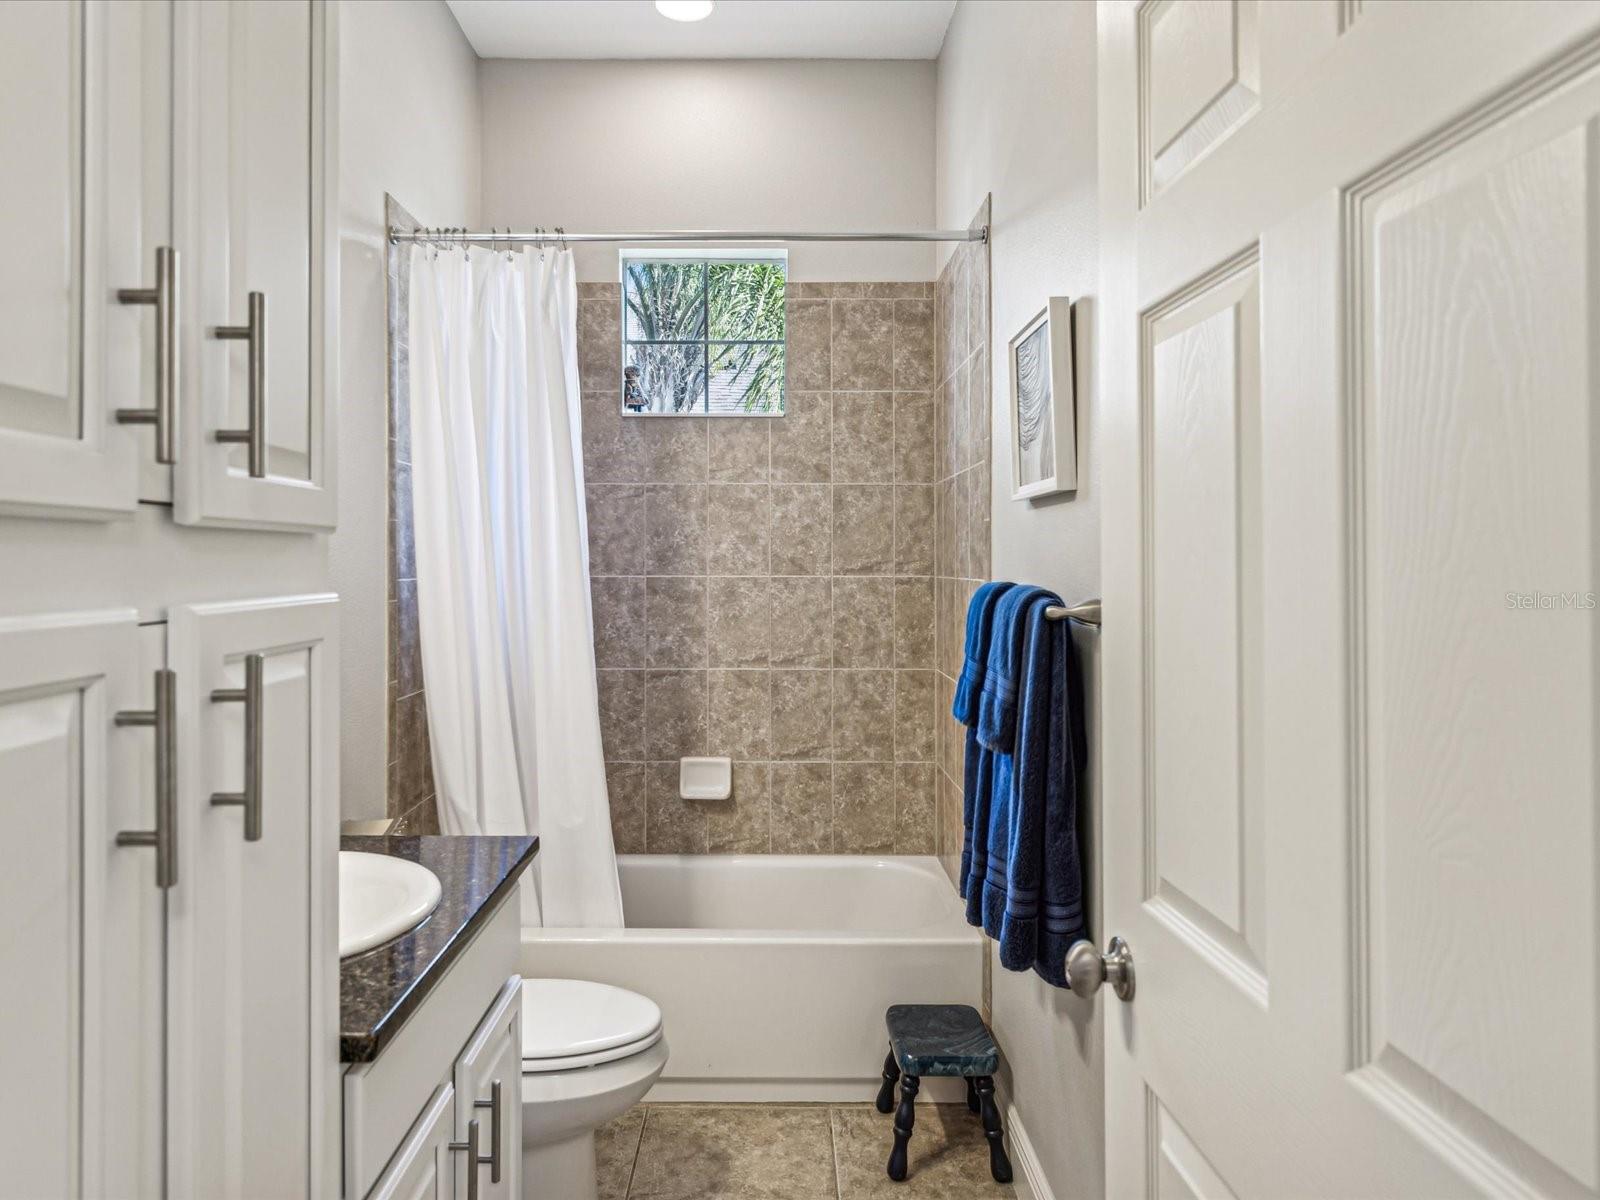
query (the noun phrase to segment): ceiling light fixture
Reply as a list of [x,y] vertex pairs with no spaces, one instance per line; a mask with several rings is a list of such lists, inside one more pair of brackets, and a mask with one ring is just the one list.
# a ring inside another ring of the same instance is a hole
[[655,0],[655,8],[663,16],[678,22],[693,22],[702,20],[711,15],[714,7],[714,0]]

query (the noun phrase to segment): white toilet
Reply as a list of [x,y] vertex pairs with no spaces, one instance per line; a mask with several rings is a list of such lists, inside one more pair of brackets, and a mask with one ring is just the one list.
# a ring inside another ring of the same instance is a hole
[[594,1130],[641,1100],[661,1073],[669,1057],[659,1007],[648,998],[615,986],[586,981],[558,979],[524,979],[522,997],[523,1074],[522,1078],[523,1186],[525,1200],[594,1200],[597,1196],[594,1148]]

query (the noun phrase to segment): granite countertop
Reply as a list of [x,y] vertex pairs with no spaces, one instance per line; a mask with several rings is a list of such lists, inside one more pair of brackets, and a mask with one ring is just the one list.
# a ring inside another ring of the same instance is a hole
[[393,856],[416,862],[434,872],[443,886],[439,905],[427,919],[406,934],[340,962],[340,1055],[342,1063],[367,1062],[376,1058],[501,903],[509,898],[540,845],[537,837],[469,836],[424,836],[408,837],[342,836],[340,849]]

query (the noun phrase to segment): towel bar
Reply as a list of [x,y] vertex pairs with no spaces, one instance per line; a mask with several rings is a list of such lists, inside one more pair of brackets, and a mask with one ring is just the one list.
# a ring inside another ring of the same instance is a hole
[[1051,606],[1044,611],[1047,620],[1073,620],[1097,627],[1101,626],[1101,601],[1096,598],[1071,607]]

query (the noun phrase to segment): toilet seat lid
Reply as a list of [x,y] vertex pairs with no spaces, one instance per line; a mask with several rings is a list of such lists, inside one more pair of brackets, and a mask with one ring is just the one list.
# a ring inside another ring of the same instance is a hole
[[660,1034],[661,1010],[651,999],[616,986],[588,981],[553,979],[524,979],[522,987],[522,1056],[524,1060],[568,1059],[631,1045]]

